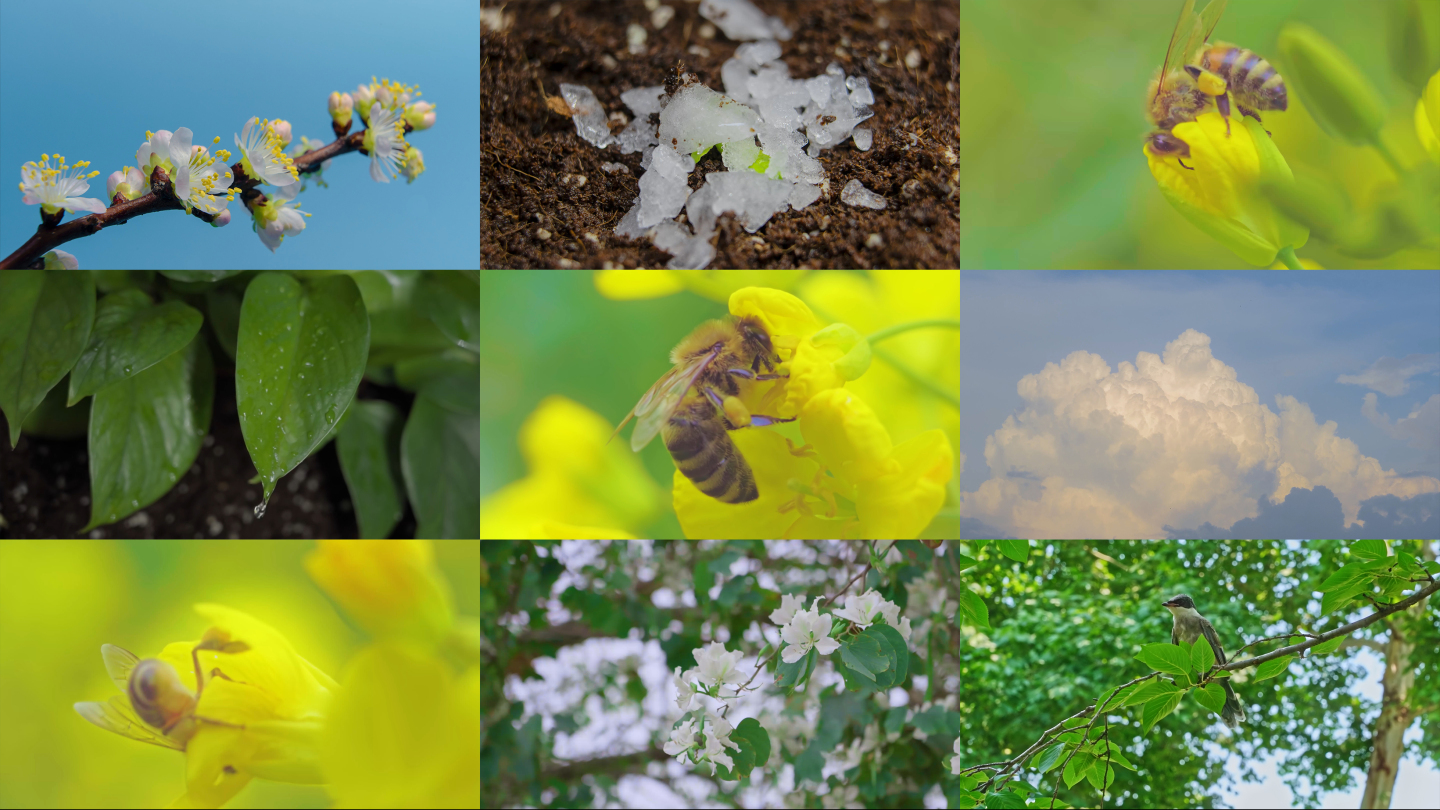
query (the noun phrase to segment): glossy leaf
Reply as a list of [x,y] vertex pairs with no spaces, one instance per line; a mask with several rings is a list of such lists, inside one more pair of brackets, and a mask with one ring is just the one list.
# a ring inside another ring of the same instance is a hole
[[387,537],[403,513],[403,496],[399,465],[399,446],[402,423],[401,415],[394,405],[383,401],[357,401],[351,405],[337,441],[337,450],[341,467],[353,500],[361,538],[380,539]]
[[439,329],[452,344],[478,353],[479,330],[479,288],[468,278],[459,272],[435,271],[426,275],[421,281],[416,293],[415,304]]
[[202,337],[196,335],[187,346],[148,369],[109,386],[94,395],[89,430],[92,518],[83,531],[122,519],[160,498],[185,474],[197,456],[210,421],[214,390],[212,359]]
[[441,352],[428,352],[424,354],[395,361],[395,378],[396,384],[408,391],[416,392],[430,381],[440,376],[451,375],[478,377],[478,355],[454,347]]
[[0,272],[0,408],[8,422],[11,447],[17,443],[25,419],[72,367],[86,346],[93,324],[95,309],[95,288],[90,272],[26,270]]
[[236,355],[240,313],[244,291],[237,285],[217,285],[206,292],[206,306],[209,317],[208,322],[217,340],[226,353],[233,359]]
[[247,271],[241,270],[161,270],[161,274],[176,281],[191,283],[213,282],[222,280],[226,278]]
[[890,641],[879,629],[880,625],[873,625],[861,634],[860,638],[873,638],[879,646],[885,664],[884,668],[878,671],[873,670],[877,687],[885,690],[896,684],[895,677],[898,656]]
[[88,345],[71,372],[67,405],[73,405],[81,399],[153,366],[188,345],[199,331],[204,319],[200,312],[179,301],[168,301],[157,305],[143,291],[131,289],[107,295],[99,301]]
[[910,654],[908,644],[898,630],[888,625],[874,625],[865,632],[873,631],[884,636],[889,642],[892,649],[895,653],[893,667],[895,671],[894,685],[898,686],[902,685],[908,673],[909,660]]
[[418,523],[416,537],[421,538],[474,538],[479,536],[479,392],[476,378],[444,377],[431,382],[417,396],[404,430],[401,446],[402,467],[407,489]]
[[236,361],[236,388],[240,420],[245,443],[262,481],[266,499],[273,492],[276,482],[319,446],[352,401],[364,369],[369,345],[369,322],[358,289],[347,275],[335,275],[304,283],[287,274],[265,273],[255,278],[247,288],[241,309]]

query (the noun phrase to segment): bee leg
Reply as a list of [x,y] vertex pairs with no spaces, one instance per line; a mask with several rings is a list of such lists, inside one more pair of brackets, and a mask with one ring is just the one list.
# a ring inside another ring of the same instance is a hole
[[797,418],[784,418],[754,414],[750,414],[750,426],[757,427],[764,427],[783,422],[795,421]]
[[1217,108],[1225,119],[1227,131],[1227,138],[1230,137],[1230,114],[1231,116],[1229,97],[1228,93],[1224,93],[1216,97]]
[[1194,171],[1194,169],[1188,166],[1183,163],[1183,158],[1177,158],[1177,160],[1183,168]]
[[[1242,115],[1251,117],[1263,124],[1263,121],[1257,112],[1248,109],[1237,104],[1237,107]],[[1266,130],[1267,134],[1273,138],[1273,134],[1268,130]]]
[[789,375],[775,374],[757,374],[742,368],[728,369],[728,373],[748,379],[762,381],[788,378]]

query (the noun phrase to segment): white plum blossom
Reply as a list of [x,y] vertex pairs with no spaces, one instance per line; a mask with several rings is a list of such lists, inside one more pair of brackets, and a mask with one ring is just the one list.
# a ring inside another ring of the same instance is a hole
[[137,199],[149,191],[149,183],[137,167],[124,166],[123,169],[112,173],[107,180],[107,197],[112,200],[118,192],[127,200]]
[[391,177],[398,176],[400,159],[408,147],[404,139],[404,125],[400,109],[385,107],[377,100],[369,115],[369,126],[365,131],[363,145],[371,158],[370,175],[374,181],[389,183]]
[[[241,134],[235,135],[235,142],[242,154],[242,169],[252,178],[277,186],[285,186],[298,182],[299,177],[292,158],[283,151],[285,141],[275,127],[284,122],[265,120],[252,116],[245,124]],[[288,124],[285,131],[288,137]]]
[[70,270],[74,270],[79,269],[76,257],[63,250],[55,249],[46,253],[43,258],[43,269]]
[[[232,187],[235,177],[227,164],[231,154],[222,148],[213,158],[206,147],[192,144],[192,131],[182,126],[175,131],[168,144],[170,161],[175,170],[171,175],[174,192],[189,213],[194,207],[212,215],[218,215],[234,197],[238,190]],[[221,162],[219,169],[214,168],[218,157]],[[223,200],[217,195],[225,195]]]
[[951,761],[952,775],[959,775],[961,771],[961,760],[960,756],[961,750],[961,738],[957,737],[954,742],[954,751],[955,755]]
[[677,706],[682,712],[688,710],[695,693],[692,684],[696,671],[693,667],[682,675],[679,665],[675,669],[675,676],[677,684]]
[[255,230],[264,245],[274,252],[286,236],[300,233],[306,226],[304,219],[309,213],[296,210],[302,203],[295,203],[292,208],[289,204],[299,192],[299,184],[277,187],[265,202],[252,206],[253,223]]
[[692,720],[688,720],[672,730],[671,740],[662,745],[665,753],[671,756],[676,756],[696,746],[694,724]]
[[846,608],[835,612],[836,616],[846,619],[864,629],[881,617],[881,605],[884,601],[880,594],[872,589],[859,596],[846,596]]
[[741,675],[736,669],[743,655],[740,651],[727,652],[724,644],[714,641],[705,647],[697,649],[694,653],[700,677],[711,686],[718,686],[741,683]]
[[768,617],[775,625],[783,625],[791,621],[796,612],[804,607],[802,598],[793,594],[783,594],[781,607],[771,612]]
[[781,630],[782,639],[789,645],[783,651],[781,656],[784,663],[794,663],[806,655],[813,646],[822,655],[830,654],[839,648],[839,643],[828,637],[833,625],[833,618],[830,614],[819,615],[818,602],[809,610],[799,610]]
[[43,211],[52,215],[62,209],[72,212],[83,211],[102,214],[107,208],[105,201],[77,196],[89,190],[88,180],[98,175],[98,170],[87,175],[80,172],[91,163],[87,161],[81,161],[67,168],[64,156],[54,156],[59,163],[58,169],[49,165],[52,156],[44,153],[40,165],[31,160],[22,166],[22,181],[19,188],[23,193],[23,202],[28,205],[41,204]]

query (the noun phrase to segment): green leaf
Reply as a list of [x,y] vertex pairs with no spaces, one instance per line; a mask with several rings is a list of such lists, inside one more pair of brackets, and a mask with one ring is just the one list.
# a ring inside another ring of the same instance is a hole
[[978,561],[970,557],[964,555],[952,549],[947,556],[952,556],[955,567],[955,573],[960,573],[978,565]]
[[479,389],[472,382],[454,377],[444,377],[428,384],[415,400],[401,440],[401,462],[410,500],[417,517],[417,538],[470,538],[479,536]]
[[902,731],[908,711],[906,707],[896,707],[888,710],[885,715],[883,723],[883,728],[887,734]]
[[890,668],[890,662],[876,637],[872,635],[861,634],[852,638],[841,640],[841,651],[847,664],[873,677],[875,673],[883,672]]
[[807,667],[807,658],[816,651],[812,648],[808,653],[792,663],[786,663],[781,657],[776,668],[777,675],[775,683],[778,687],[790,690],[798,684],[803,676]]
[[795,770],[794,776],[797,784],[803,781],[809,781],[817,783],[824,781],[820,778],[824,768],[824,760],[819,740],[814,740],[795,760],[794,764]]
[[1142,713],[1142,734],[1148,734],[1149,730],[1161,719],[1175,710],[1184,694],[1183,690],[1177,690],[1173,693],[1145,703]]
[[[883,669],[875,673],[877,686],[883,689],[887,689],[897,684],[896,675],[899,664],[899,654],[892,644],[889,636],[884,633],[882,629],[883,625],[873,625],[861,633],[862,638],[866,637],[874,639],[879,645],[884,662]],[[908,648],[901,648],[904,652],[908,655]]]
[[198,283],[219,281],[231,276],[244,272],[243,270],[162,270],[160,274],[177,281],[192,283]]
[[1440,574],[1440,561],[1426,560],[1421,563],[1422,567],[1429,573],[1433,575]]
[[1029,540],[996,540],[999,551],[1005,556],[1017,562],[1025,562],[1029,553]]
[[408,391],[416,392],[432,379],[445,375],[459,375],[474,378],[478,377],[478,355],[458,348],[448,349],[443,352],[432,352],[397,361],[394,368],[396,384]]
[[222,349],[233,359],[236,355],[240,313],[243,297],[243,290],[236,285],[215,285],[206,292],[205,299],[209,325]]
[[763,766],[768,762],[771,751],[771,745],[768,733],[754,718],[746,718],[739,723],[732,734],[732,740],[744,747],[748,741],[753,752],[754,768]]
[[847,648],[842,644],[839,656],[833,656],[832,661],[837,670],[842,676],[847,690],[852,691],[866,692],[875,691],[877,688],[873,675],[862,671],[851,665],[846,658]]
[[754,581],[754,577],[748,574],[743,576],[735,577],[726,582],[716,600],[721,607],[728,608],[732,606],[740,596]]
[[1254,680],[1258,681],[1268,679],[1277,676],[1286,670],[1290,662],[1295,659],[1296,655],[1286,655],[1278,658],[1263,662],[1257,666]]
[[95,290],[91,273],[80,271],[9,270],[0,273],[0,410],[5,414],[9,427],[11,447],[15,446],[26,418],[42,401],[47,393],[69,372],[87,344],[94,320]]
[[1113,784],[1116,774],[1114,767],[1101,761],[1097,760],[1093,766],[1086,773],[1086,777],[1094,788],[1098,790],[1106,790]]
[[1134,657],[1157,671],[1178,675],[1188,675],[1191,665],[1190,656],[1181,646],[1165,643],[1143,645],[1141,652]]
[[97,305],[94,324],[87,347],[77,360],[70,376],[67,407],[105,387],[151,367],[189,344],[204,322],[200,312],[179,301],[168,301],[157,305],[142,291],[131,289],[104,296]]
[[212,359],[203,339],[198,334],[184,350],[174,353],[148,369],[105,388],[94,396],[89,427],[89,443],[92,517],[81,533],[100,525],[116,522],[160,498],[185,474],[197,456],[210,421],[214,389]]
[[1222,685],[1215,683],[1210,683],[1203,687],[1192,690],[1192,695],[1197,702],[1214,713],[1219,714],[1225,703],[1225,696]]
[[454,345],[479,353],[479,288],[461,274],[451,271],[432,271],[422,278],[415,293],[415,303],[420,312],[426,315]]
[[912,718],[911,722],[915,727],[928,735],[949,735],[958,733],[959,713],[946,710],[943,706],[933,706],[928,709],[918,713]]
[[1371,584],[1369,581],[1362,583],[1357,583],[1342,589],[1326,593],[1322,599],[1321,614],[1326,615],[1347,605],[1360,594],[1367,592]]
[[709,604],[710,598],[709,593],[713,585],[714,578],[708,561],[701,560],[695,567],[693,577],[694,589],[698,604],[703,607]]
[[1008,790],[998,793],[988,793],[986,797],[986,807],[995,810],[1010,810],[1027,807],[1026,801],[1023,795],[1012,790]]
[[1031,767],[1036,769],[1042,775],[1058,765],[1068,747],[1063,744],[1054,744],[1043,750],[1032,759]]
[[1319,590],[1326,593],[1342,590],[1361,583],[1368,582],[1373,576],[1373,572],[1369,568],[1370,560],[1357,560],[1343,566],[1330,575],[1320,586]]
[[402,419],[397,407],[386,401],[355,400],[341,426],[336,447],[343,475],[348,485],[359,526],[361,539],[381,539],[387,537],[403,514],[404,496],[399,459]]
[[955,592],[959,607],[956,619],[957,623],[963,618],[981,629],[989,630],[988,608],[980,596],[967,588],[960,588]]
[[1196,640],[1192,647],[1190,659],[1193,671],[1203,675],[1209,671],[1216,661],[1214,652],[1206,638],[1202,634]]
[[[306,285],[286,273],[262,273],[249,284],[242,305],[236,357],[236,393],[242,432],[268,499],[278,481],[317,448],[351,402],[364,370],[369,343],[369,324],[359,292],[348,275],[329,276]],[[473,520],[478,523],[478,508]]]
[[[1107,741],[1110,761],[1133,771],[1137,769],[1125,756],[1123,750],[1118,744],[1113,741]],[[1101,758],[1104,758],[1105,754],[1100,754]]]
[[1090,753],[1082,751],[1076,751],[1064,768],[1063,777],[1067,787],[1071,787],[1085,777],[1086,773],[1096,764],[1094,758]]
[[1171,695],[1182,690],[1175,685],[1156,679],[1156,680],[1143,684],[1137,689],[1132,690],[1125,699],[1124,706],[1131,706],[1148,702],[1156,698]]
[[893,661],[893,668],[895,672],[894,685],[899,686],[903,683],[908,673],[910,651],[907,643],[899,631],[888,625],[873,625],[867,632],[871,630],[883,635],[889,641],[891,648],[895,654]]
[[1344,634],[1317,645],[1310,650],[1313,655],[1322,655],[1331,653],[1338,649],[1350,634]]
[[1370,560],[1386,558],[1389,552],[1384,540],[1378,539],[1357,540],[1350,547],[1351,554],[1362,559]]

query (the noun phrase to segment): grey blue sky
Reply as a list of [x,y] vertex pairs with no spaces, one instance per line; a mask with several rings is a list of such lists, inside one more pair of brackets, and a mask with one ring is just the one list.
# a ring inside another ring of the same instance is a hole
[[437,126],[407,137],[425,156],[426,172],[409,185],[403,176],[381,184],[369,178],[369,158],[356,152],[337,158],[324,175],[329,188],[310,187],[299,195],[308,228],[271,251],[256,237],[241,201],[230,202],[233,222],[218,230],[179,212],[152,213],[60,247],[76,256],[82,269],[123,268],[169,269],[452,268],[478,267],[478,139],[479,7],[475,0],[356,0],[301,3],[261,0],[237,4],[182,2],[178,0],[74,0],[61,4],[0,1],[0,169],[10,181],[0,203],[0,258],[20,247],[40,223],[39,206],[24,205],[19,188],[21,166],[46,154],[65,156],[69,165],[87,159],[99,173],[83,196],[104,199],[108,174],[136,162],[135,153],[149,130],[191,128],[195,144],[227,149],[239,160],[234,138],[250,116],[290,120],[295,137],[333,141],[326,101],[331,91],[351,92],[374,76],[419,86],[423,100],[437,104]]
[[[1228,493],[1189,499],[1165,522],[1177,528],[1199,526],[1207,504],[1230,504],[1215,511],[1236,518],[1236,501],[1249,498],[1249,517],[1257,517],[1256,492],[1274,490],[1277,472],[1261,462],[1232,469],[1201,452],[1162,461],[1184,435],[1172,435],[1165,451],[1152,440],[1133,445],[1111,434],[1114,425],[1077,426],[1072,412],[1078,403],[1061,404],[1076,386],[1101,373],[1100,366],[1070,369],[1074,380],[1039,383],[1033,403],[1016,391],[1022,380],[1080,350],[1098,356],[1117,380],[1123,363],[1136,364],[1139,351],[1165,357],[1166,346],[1191,329],[1209,338],[1209,356],[1234,372],[1234,382],[1254,389],[1259,405],[1280,416],[1279,449],[1270,458],[1283,464],[1303,444],[1303,455],[1316,466],[1295,484],[1325,485],[1345,502],[1346,472],[1322,473],[1333,441],[1324,424],[1334,421],[1334,438],[1352,441],[1360,454],[1411,482],[1440,477],[1440,293],[1440,271],[1258,272],[967,272],[962,273],[962,490],[967,493],[966,515],[973,517],[971,496],[993,475],[985,460],[986,443],[1013,415],[1018,420],[1000,477],[1034,489],[1045,477],[1062,476],[1068,487],[1108,493],[1097,510],[1133,506],[1157,474],[1192,483],[1208,476],[1211,463],[1233,479]],[[1112,406],[1148,437],[1154,401],[1131,390],[1131,403]],[[1076,456],[1121,456],[1087,482]],[[1350,500],[1400,486],[1372,482],[1349,493]],[[1187,411],[1180,419],[1182,434],[1207,420]],[[1313,425],[1300,407],[1282,409],[1276,396],[1291,397],[1313,414]],[[1315,490],[1322,501],[1333,503],[1332,495]],[[1198,487],[1226,488],[1208,479]],[[1292,418],[1305,428],[1285,430]],[[1228,415],[1214,422],[1225,432]],[[1214,521],[1223,530],[1236,520]],[[1313,536],[1269,532],[1263,536]],[[1166,406],[1177,405],[1172,391]]]

